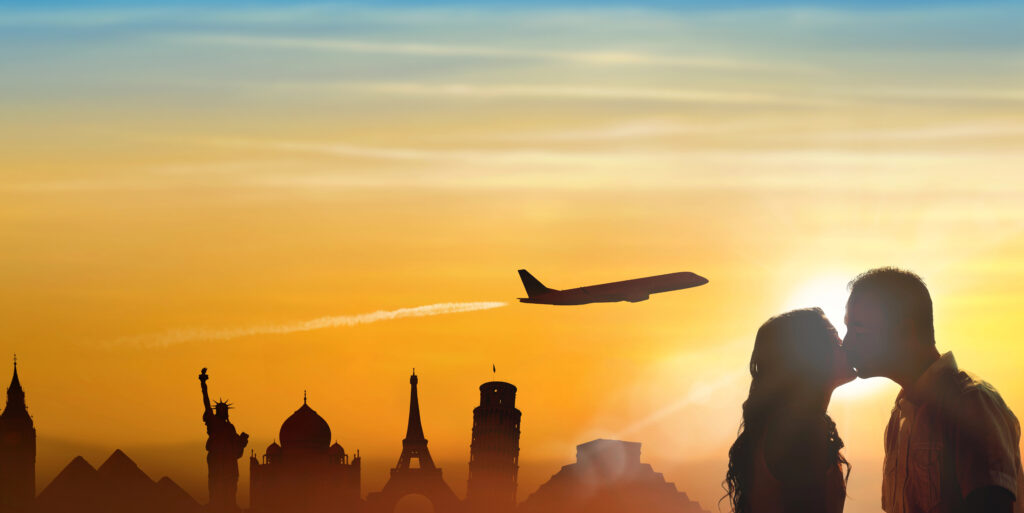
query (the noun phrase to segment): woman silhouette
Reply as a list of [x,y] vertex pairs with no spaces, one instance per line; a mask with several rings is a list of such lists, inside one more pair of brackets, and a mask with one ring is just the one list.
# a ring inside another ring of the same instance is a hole
[[758,329],[750,362],[751,383],[748,397],[742,408],[742,422],[737,439],[729,450],[729,464],[724,486],[733,511],[737,513],[784,513],[807,512],[838,513],[843,511],[850,465],[839,451],[844,446],[834,423],[826,412],[833,389],[854,379],[855,374],[847,362],[837,332],[819,307],[791,311],[770,319]]

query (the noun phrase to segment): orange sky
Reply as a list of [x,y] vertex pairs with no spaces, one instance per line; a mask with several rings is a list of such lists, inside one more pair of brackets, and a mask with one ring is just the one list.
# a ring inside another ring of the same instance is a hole
[[[997,387],[1013,410],[1024,408],[1019,371],[1024,242],[1022,69],[1015,49],[949,40],[956,19],[998,20],[998,13],[983,7],[939,10],[706,12],[588,10],[585,20],[620,20],[600,38],[561,12],[512,12],[500,23],[486,11],[377,10],[367,7],[348,12],[279,11],[269,18],[216,11],[207,25],[181,27],[172,10],[151,18],[19,13],[32,26],[10,36],[32,43],[21,60],[9,60],[0,131],[0,352],[18,353],[21,378],[39,432],[39,489],[77,453],[98,464],[116,447],[124,448],[153,477],[168,474],[204,499],[205,469],[198,370],[209,367],[211,394],[231,399],[233,421],[260,454],[308,389],[310,405],[327,420],[340,444],[364,456],[363,492],[378,490],[399,454],[408,406],[408,373],[417,367],[424,426],[433,456],[458,494],[465,488],[472,409],[494,362],[498,378],[516,384],[523,417],[520,499],[574,458],[575,445],[601,436],[641,441],[645,461],[713,510],[749,377],[744,372],[759,323],[789,308],[820,305],[840,324],[847,280],[874,265],[900,265],[921,273],[934,295],[938,345]],[[896,390],[890,383],[858,382],[837,393],[831,408],[853,465],[849,511],[877,511],[882,430]],[[518,304],[523,291],[515,271],[524,266],[549,287],[562,288],[679,271],[698,272],[711,284],[638,303],[556,307]],[[205,340],[211,330],[240,330],[443,302],[506,302],[501,308],[306,331]],[[892,36],[911,26],[920,40],[902,40],[889,52],[827,37],[826,25],[843,34]],[[369,27],[355,34],[315,23],[325,15]],[[183,330],[200,330],[192,340],[167,336]],[[245,502],[248,469],[243,463],[240,499]]]

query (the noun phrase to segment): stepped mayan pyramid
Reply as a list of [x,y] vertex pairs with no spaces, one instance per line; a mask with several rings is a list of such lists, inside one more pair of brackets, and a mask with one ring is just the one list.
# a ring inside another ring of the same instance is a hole
[[598,439],[577,446],[577,462],[565,466],[519,506],[521,513],[708,513],[697,502],[690,500],[686,493],[678,491],[673,483],[666,482],[662,474],[654,471],[651,466],[640,461],[640,443],[614,440]]

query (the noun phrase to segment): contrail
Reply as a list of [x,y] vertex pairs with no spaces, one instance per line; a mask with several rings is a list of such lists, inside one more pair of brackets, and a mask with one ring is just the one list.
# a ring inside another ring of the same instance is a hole
[[165,346],[199,340],[227,340],[247,336],[271,334],[276,335],[339,327],[347,327],[389,320],[412,317],[420,317],[490,309],[505,306],[505,302],[472,302],[454,303],[450,302],[389,310],[378,310],[373,312],[353,315],[329,316],[298,322],[281,324],[219,329],[200,328],[170,331],[160,334],[120,338],[119,343],[137,344],[149,346]]

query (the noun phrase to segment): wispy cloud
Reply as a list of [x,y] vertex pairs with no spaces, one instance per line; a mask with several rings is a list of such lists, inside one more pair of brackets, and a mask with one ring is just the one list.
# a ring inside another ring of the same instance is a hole
[[643,150],[562,151],[557,148],[529,147],[494,148],[383,146],[360,144],[348,141],[324,142],[320,141],[243,139],[233,138],[205,139],[204,143],[228,147],[247,148],[304,154],[413,163],[424,162],[458,163],[476,165],[587,165],[605,167],[601,164],[628,162],[653,164],[684,158],[685,154],[675,151],[649,149]]
[[556,51],[480,45],[452,45],[422,42],[408,42],[376,41],[330,38],[248,36],[233,34],[201,34],[193,35],[172,36],[173,40],[194,43],[249,47],[292,49],[355,53],[439,57],[478,57],[512,59],[535,59],[599,65],[639,65],[727,69],[778,69],[784,65],[762,62],[750,62],[721,57],[667,55],[619,50],[574,50]]
[[463,302],[461,303],[442,303],[391,310],[379,310],[369,313],[322,317],[310,320],[288,323],[220,329],[199,328],[169,331],[164,333],[121,338],[115,341],[115,345],[133,344],[151,347],[158,347],[203,340],[225,340],[258,335],[282,335],[331,328],[346,327],[404,318],[430,316],[491,309],[506,306],[505,302]]
[[[339,20],[357,13],[364,17],[378,10],[331,9],[321,5],[293,5],[282,7],[247,7],[233,6],[227,9],[197,5],[161,6],[125,6],[99,6],[56,8],[0,8],[0,26],[84,28],[123,27],[143,24],[186,23],[202,26],[215,25],[265,26],[286,23],[304,25],[330,17]],[[389,11],[380,11],[382,15]]]
[[1024,124],[987,124],[965,123],[957,124],[911,127],[900,129],[886,129],[880,128],[818,134],[815,138],[826,141],[851,142],[891,142],[896,143],[923,142],[946,143],[950,141],[975,140],[990,141],[1005,138],[1017,138],[1024,137]]
[[688,89],[671,87],[595,86],[580,84],[455,83],[409,82],[333,82],[279,83],[271,87],[277,87],[324,91],[347,91],[394,95],[443,97],[473,99],[532,99],[635,101],[754,107],[855,107],[894,101],[937,103],[950,102],[978,102],[1016,104],[1024,102],[1024,89],[1005,89],[1001,90],[978,88],[946,89],[930,89],[926,87],[912,90],[895,89],[853,90],[840,88],[822,89],[816,92],[805,91],[786,94],[748,90],[706,89]]
[[837,100],[820,99],[807,96],[785,95],[758,92],[669,88],[594,86],[578,84],[546,84],[542,85],[499,83],[485,84],[405,82],[307,82],[303,83],[283,83],[270,86],[275,87],[313,91],[362,92],[368,93],[413,96],[428,96],[473,99],[494,99],[523,98],[580,100],[637,101],[748,106],[815,106],[836,104]]
[[980,87],[953,89],[944,89],[928,87],[919,87],[911,89],[902,89],[896,88],[872,90],[872,89],[852,91],[847,92],[848,95],[876,99],[915,101],[923,101],[1006,102],[1015,103],[1024,101],[1024,88],[1017,88],[995,89]]
[[717,127],[710,127],[706,124],[700,125],[694,124],[688,125],[658,120],[635,120],[611,125],[586,128],[536,132],[493,136],[486,139],[505,141],[559,142],[600,142],[645,139],[650,139],[687,134],[702,134],[720,132],[724,129]]

